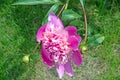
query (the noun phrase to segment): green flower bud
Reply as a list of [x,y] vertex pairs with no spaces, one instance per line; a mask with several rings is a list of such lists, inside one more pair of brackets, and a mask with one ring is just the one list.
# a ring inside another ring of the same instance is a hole
[[88,49],[88,47],[84,45],[85,46],[81,46],[82,53],[85,53]]
[[22,61],[25,63],[29,63],[30,60],[29,55],[25,55],[24,57],[23,55]]

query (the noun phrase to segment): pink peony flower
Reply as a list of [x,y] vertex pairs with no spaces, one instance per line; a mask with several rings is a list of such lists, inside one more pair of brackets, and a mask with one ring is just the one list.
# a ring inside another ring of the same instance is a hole
[[59,76],[59,78],[62,78],[64,74],[64,72],[70,76],[73,76],[72,66],[71,65],[71,61],[77,66],[79,66],[82,62],[82,56],[80,50],[78,49],[81,39],[81,37],[77,34],[77,30],[76,27],[72,26],[67,26],[65,29],[63,25],[63,24],[59,18],[53,13],[51,12],[49,15],[47,24],[45,24],[41,27],[39,29],[36,36],[37,40],[37,42],[41,43],[42,41],[42,48],[41,53],[44,64],[45,64],[50,68],[54,67],[55,66]]

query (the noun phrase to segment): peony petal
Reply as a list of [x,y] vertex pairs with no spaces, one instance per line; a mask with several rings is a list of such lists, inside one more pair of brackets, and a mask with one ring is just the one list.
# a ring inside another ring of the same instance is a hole
[[41,53],[44,64],[45,64],[50,68],[52,68],[54,66],[54,62],[52,61],[48,58],[48,54],[46,50],[45,50],[43,46],[42,47]]
[[79,34],[75,34],[75,37],[78,39],[79,43],[80,43],[82,39],[80,35]]
[[48,22],[50,22],[55,25],[53,26],[56,28],[62,28],[63,30],[64,27],[62,22],[52,11],[49,15],[48,20]]
[[49,32],[54,31],[54,24],[53,23],[49,21],[46,26],[45,32],[46,31],[51,31]]
[[78,50],[74,51],[73,52],[72,59],[74,64],[77,66],[79,66],[82,62],[82,56],[80,51]]
[[36,38],[39,43],[41,42],[41,38],[44,31],[45,33],[46,24],[41,27],[39,29],[37,33]]
[[64,66],[66,73],[67,74],[70,76],[73,76],[73,72],[72,67],[70,63],[71,62],[67,62]]
[[78,40],[76,36],[70,36],[68,39],[68,41],[70,45],[70,47],[72,47],[74,49],[78,49],[80,41]]
[[64,73],[64,65],[57,65],[57,68],[56,69],[58,73],[60,79],[63,77]]
[[77,30],[76,27],[72,26],[68,26],[65,28],[66,32],[67,30],[69,35],[73,35],[77,34]]
[[74,36],[78,39],[79,43],[81,40],[81,36],[77,34],[77,28],[74,26],[68,26],[64,29],[68,32],[69,36]]

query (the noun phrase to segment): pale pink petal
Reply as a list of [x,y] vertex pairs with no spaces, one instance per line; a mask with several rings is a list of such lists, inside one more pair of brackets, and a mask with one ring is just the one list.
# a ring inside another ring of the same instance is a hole
[[45,64],[50,68],[52,68],[54,66],[54,62],[52,61],[48,58],[48,54],[46,50],[45,50],[43,46],[42,45],[41,53],[44,64]]
[[63,77],[64,73],[64,65],[57,65],[56,68],[57,71],[60,79]]
[[71,62],[67,62],[64,66],[66,74],[70,75],[68,76],[73,76],[73,72],[72,67],[70,63]]
[[80,51],[78,50],[74,51],[73,52],[72,57],[73,63],[77,66],[79,66],[82,62],[82,56]]
[[70,45],[70,47],[72,47],[74,49],[78,49],[80,41],[78,40],[76,36],[70,36],[68,39],[68,41]]
[[39,29],[37,33],[36,38],[39,43],[41,42],[41,38],[44,31],[45,33],[46,24],[41,27]]
[[56,28],[62,28],[63,30],[64,27],[62,22],[52,11],[49,15],[48,20],[48,22],[50,22],[55,25],[53,26]]
[[46,26],[45,32],[46,31],[51,31],[49,32],[56,30],[53,28],[55,28],[53,23],[50,21],[49,21]]
[[66,32],[67,30],[69,35],[73,35],[77,34],[77,30],[76,27],[72,26],[68,26],[65,28]]

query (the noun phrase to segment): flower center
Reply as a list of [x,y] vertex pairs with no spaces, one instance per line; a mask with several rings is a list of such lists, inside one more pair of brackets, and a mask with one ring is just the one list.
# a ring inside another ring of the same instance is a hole
[[55,33],[49,32],[45,32],[43,35],[42,41],[44,46],[45,46],[46,51],[48,52],[49,58],[55,62],[55,63],[64,64],[68,61],[70,54],[71,48],[70,50],[69,45],[67,41],[66,37],[65,37],[62,35]]

